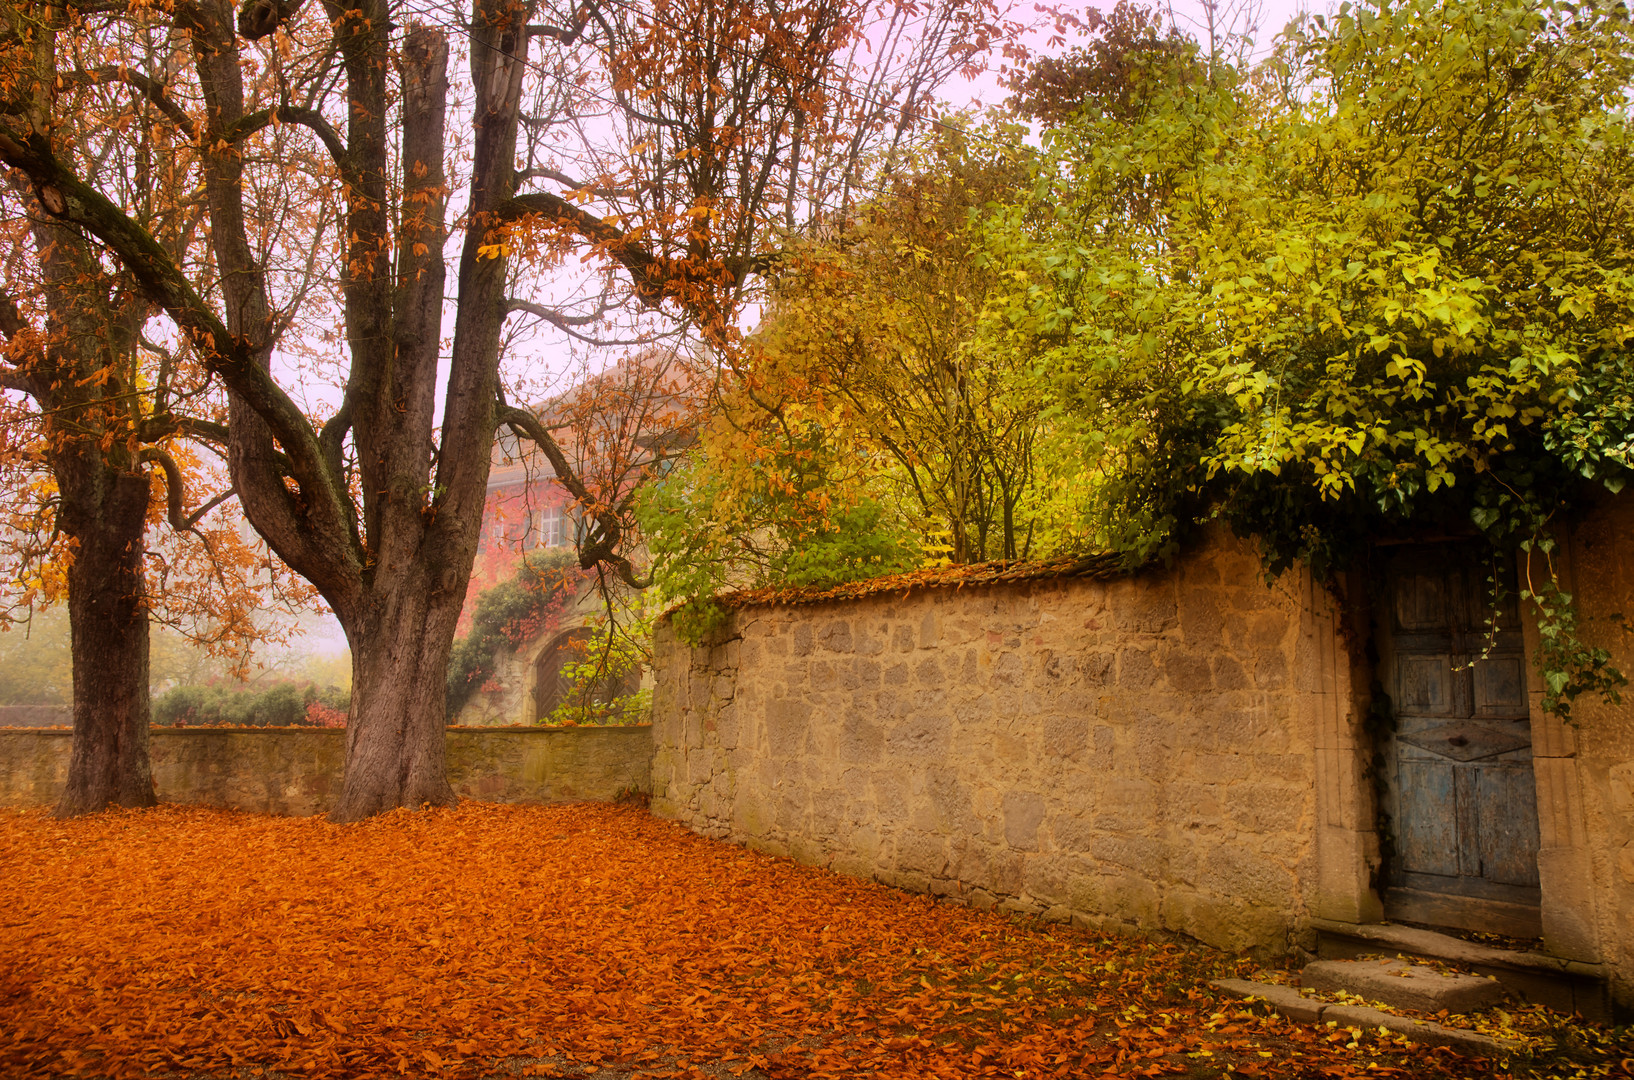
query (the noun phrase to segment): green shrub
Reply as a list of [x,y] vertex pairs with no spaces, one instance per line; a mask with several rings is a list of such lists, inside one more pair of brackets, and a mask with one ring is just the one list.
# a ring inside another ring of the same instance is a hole
[[293,682],[280,682],[259,690],[247,688],[213,685],[197,685],[176,687],[157,698],[152,705],[152,723],[163,726],[221,726],[246,727],[314,726],[308,718],[314,703],[331,713],[345,713],[349,707],[350,692],[333,686],[320,688],[312,684],[301,685]]

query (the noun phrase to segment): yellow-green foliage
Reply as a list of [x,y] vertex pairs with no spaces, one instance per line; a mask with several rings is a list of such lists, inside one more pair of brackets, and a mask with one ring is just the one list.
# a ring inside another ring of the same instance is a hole
[[[1630,477],[1634,324],[1634,165],[1625,110],[1634,61],[1626,9],[1488,0],[1346,5],[1337,17],[1300,22],[1253,78],[1224,68],[1114,116],[1091,108],[1051,134],[1028,215],[1011,217],[1007,325],[1043,345],[1041,368],[1063,409],[1057,450],[1098,479],[1085,512],[1108,543],[1145,556],[1209,505],[1261,536],[1275,565],[1300,557],[1323,568],[1352,556],[1381,530],[1452,519],[1479,526],[1495,545],[1547,552],[1547,522],[1590,484],[1620,489]],[[1573,693],[1616,685],[1605,657],[1574,642],[1567,599],[1553,586],[1538,589],[1547,637],[1563,644],[1544,658],[1550,702],[1563,710]]]

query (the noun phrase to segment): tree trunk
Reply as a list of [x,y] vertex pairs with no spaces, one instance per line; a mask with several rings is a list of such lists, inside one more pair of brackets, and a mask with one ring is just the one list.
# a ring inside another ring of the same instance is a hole
[[328,817],[335,822],[356,821],[393,808],[451,805],[458,801],[446,777],[445,750],[447,670],[454,632],[464,594],[434,586],[419,575],[407,575],[386,597],[376,593],[365,625],[347,629],[353,655],[353,702],[348,724],[345,772],[341,793]]
[[[110,806],[143,807],[157,804],[148,751],[150,714],[149,665],[149,629],[142,569],[149,483],[146,473],[124,473],[105,467],[95,447],[74,447],[61,457],[78,456],[84,469],[64,486],[63,531],[78,543],[67,575],[72,649],[73,738],[67,783],[54,813],[59,819],[97,812]],[[68,487],[88,488],[71,498]],[[58,466],[59,484],[65,479],[64,467]]]

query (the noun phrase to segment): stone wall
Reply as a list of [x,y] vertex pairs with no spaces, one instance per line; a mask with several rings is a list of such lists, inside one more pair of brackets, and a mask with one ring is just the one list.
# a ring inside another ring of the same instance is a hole
[[[1607,964],[1619,999],[1634,1006],[1634,687],[1624,687],[1620,705],[1582,697],[1574,706],[1571,726],[1534,714],[1534,729],[1549,736],[1535,739],[1542,835],[1540,874],[1544,881],[1545,938],[1552,951],[1577,959]],[[1627,495],[1603,503],[1566,534],[1564,577],[1578,610],[1583,639],[1608,650],[1623,673],[1634,677],[1634,497]]]
[[[345,731],[333,729],[162,729],[151,731],[150,750],[157,793],[162,801],[281,814],[306,815],[324,812],[339,789],[343,766]],[[451,784],[461,797],[496,802],[610,801],[631,792],[649,790],[650,727],[635,726],[610,728],[449,730],[446,743]],[[0,806],[51,805],[65,783],[71,735],[68,731],[0,730]]]
[[[690,650],[660,628],[654,708],[653,810],[706,834],[901,886],[1093,925],[1110,923],[1183,932],[1222,947],[1283,951],[1307,935],[1307,915],[1319,890],[1315,755],[1349,736],[1320,730],[1350,723],[1350,671],[1329,597],[1297,572],[1267,584],[1252,549],[1221,531],[1172,569],[1110,580],[1070,579],[886,594],[810,605],[742,607],[715,646]],[[1349,830],[1339,861],[1366,858],[1355,838],[1371,813],[1353,784],[1351,813],[1328,823]]]

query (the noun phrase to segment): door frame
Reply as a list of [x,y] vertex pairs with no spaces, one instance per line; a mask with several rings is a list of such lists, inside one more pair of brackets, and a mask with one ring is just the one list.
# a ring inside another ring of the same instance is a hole
[[[1331,589],[1303,571],[1300,637],[1310,672],[1301,709],[1313,723],[1316,797],[1316,887],[1307,908],[1316,920],[1357,925],[1384,921],[1382,856],[1370,685],[1379,674],[1373,635],[1374,614],[1364,573],[1340,574]],[[1574,728],[1541,710],[1542,690],[1529,678],[1528,693],[1540,839],[1538,862],[1543,949],[1551,955],[1592,964],[1603,962],[1596,924],[1595,890]],[[1540,642],[1534,609],[1522,601],[1524,661],[1529,673],[1535,671]],[[1563,589],[1576,591],[1569,543],[1562,542],[1553,555]],[[1422,535],[1378,542],[1377,547],[1468,538]],[[1517,566],[1525,567],[1526,552],[1516,552]]]
[[[1500,882],[1459,865],[1451,872],[1407,867],[1409,838],[1415,830],[1435,832],[1445,823],[1452,862],[1462,865],[1474,852],[1477,806],[1475,783],[1486,768],[1518,779],[1517,795],[1536,795],[1530,744],[1512,748],[1526,751],[1522,760],[1468,762],[1404,732],[1415,727],[1421,736],[1456,727],[1530,739],[1530,684],[1516,579],[1498,583],[1507,616],[1481,611],[1493,598],[1477,581],[1493,568],[1483,567],[1481,544],[1452,538],[1424,543],[1378,545],[1370,578],[1377,688],[1390,709],[1375,707],[1374,739],[1378,754],[1373,780],[1379,805],[1384,909],[1388,919],[1466,931],[1487,931],[1527,940],[1541,937],[1541,887]],[[1439,683],[1445,699],[1439,708],[1426,701],[1414,709],[1401,699],[1403,656],[1446,661]],[[1428,577],[1438,582],[1441,615],[1432,625],[1398,626],[1403,583]],[[1482,714],[1483,660],[1493,659],[1485,650],[1497,650],[1501,659],[1518,667],[1520,683],[1495,715]],[[1404,774],[1414,765],[1445,776],[1444,801],[1423,802],[1421,790],[1404,790]],[[1533,875],[1541,839],[1533,812],[1514,822],[1533,838],[1521,847]],[[1481,620],[1501,619],[1488,641],[1480,628]],[[1498,572],[1515,574],[1513,564]]]

